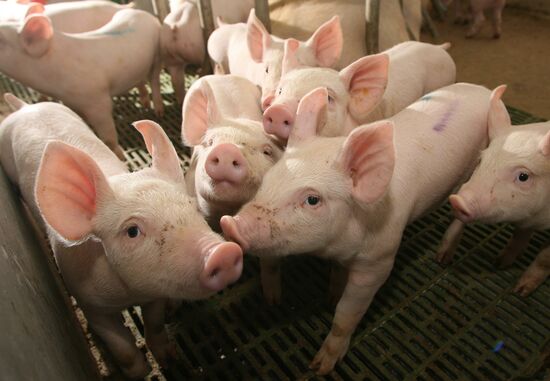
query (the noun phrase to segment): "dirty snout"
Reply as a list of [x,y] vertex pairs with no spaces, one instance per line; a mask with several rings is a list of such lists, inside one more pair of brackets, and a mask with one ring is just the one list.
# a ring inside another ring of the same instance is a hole
[[245,157],[236,145],[229,143],[222,143],[212,149],[210,153],[208,154],[205,165],[205,170],[209,177],[216,182],[226,182],[237,185],[242,183],[246,178],[248,174],[248,166]]
[[203,269],[199,276],[199,280],[202,286],[212,291],[216,292],[221,290],[238,280],[241,275],[243,266],[243,254],[240,246],[232,242],[222,242],[210,249]]
[[469,191],[461,190],[458,194],[454,194],[449,197],[449,201],[454,211],[455,216],[460,220],[465,223],[469,223],[480,219],[481,215],[479,204],[479,201],[475,195]]
[[220,225],[222,229],[224,237],[228,240],[236,242],[242,248],[244,252],[248,252],[259,255],[263,251],[268,254],[272,245],[271,232],[271,228],[267,221],[265,216],[246,213],[240,212],[235,216],[223,216],[220,221]]

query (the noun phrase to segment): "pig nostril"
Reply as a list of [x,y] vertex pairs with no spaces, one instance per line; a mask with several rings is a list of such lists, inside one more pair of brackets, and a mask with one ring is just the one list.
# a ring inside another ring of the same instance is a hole
[[217,157],[212,160],[214,164],[219,164],[219,160]]
[[210,277],[213,278],[217,276],[219,274],[220,270],[219,268],[215,268],[215,270],[214,268],[210,274]]
[[239,167],[240,164],[238,163],[240,162],[234,161],[232,163],[234,167]]
[[268,118],[269,123],[272,123],[273,121],[271,117]]
[[285,120],[284,123],[286,126],[289,126],[290,124],[288,120]]

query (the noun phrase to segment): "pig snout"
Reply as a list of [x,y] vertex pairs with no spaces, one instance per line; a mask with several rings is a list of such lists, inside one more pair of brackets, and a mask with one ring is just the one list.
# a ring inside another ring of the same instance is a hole
[[246,178],[248,171],[248,167],[245,158],[237,146],[230,143],[223,143],[213,148],[206,159],[205,168],[208,175],[215,181],[227,181],[233,183],[241,183]]
[[474,207],[473,203],[468,201],[468,199],[458,194],[454,194],[449,197],[449,201],[451,205],[454,210],[455,216],[464,223],[468,223],[474,221],[478,217],[476,212],[476,208]]
[[232,242],[224,242],[217,245],[211,252],[207,260],[204,268],[200,275],[199,279],[202,286],[216,292],[221,290],[230,284],[238,280],[241,274],[243,266],[243,256],[242,249],[236,244]]
[[223,233],[226,239],[231,240],[235,242],[246,252],[249,248],[249,243],[240,231],[239,232],[237,217],[226,216],[221,217],[220,223]]
[[262,110],[264,111],[271,106],[272,103],[275,97],[274,92],[272,92],[266,96],[262,98],[261,103]]
[[263,121],[264,131],[269,134],[272,134],[285,141],[288,139],[294,120],[294,116],[292,112],[285,106],[281,104],[276,104],[268,107],[265,111],[263,115]]

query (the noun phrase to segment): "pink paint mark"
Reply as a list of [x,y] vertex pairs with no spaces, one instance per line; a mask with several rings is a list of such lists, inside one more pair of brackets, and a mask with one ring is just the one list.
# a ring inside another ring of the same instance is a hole
[[458,100],[454,100],[450,105],[449,108],[443,115],[434,125],[432,128],[435,131],[440,132],[444,130],[446,128],[449,121],[452,116],[456,110],[457,107],[459,103]]

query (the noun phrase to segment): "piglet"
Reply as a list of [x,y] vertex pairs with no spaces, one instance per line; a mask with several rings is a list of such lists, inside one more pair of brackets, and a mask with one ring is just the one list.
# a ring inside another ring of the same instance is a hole
[[138,304],[142,306],[146,342],[158,361],[164,365],[175,352],[164,329],[164,306],[166,298],[195,300],[211,295],[238,279],[242,269],[242,251],[236,244],[226,242],[211,230],[198,212],[195,199],[186,193],[183,174],[175,149],[160,126],[150,121],[141,121],[133,124],[143,136],[148,151],[152,156],[152,166],[130,174],[125,165],[103,144],[74,112],[59,103],[40,103],[29,106],[9,93],[4,97],[17,111],[6,118],[0,126],[0,160],[9,178],[18,186],[35,219],[46,226],[57,264],[67,287],[84,311],[92,330],[105,342],[126,375],[131,378],[142,378],[149,372],[148,367],[130,332],[123,326],[120,310]]
[[182,137],[185,144],[194,148],[187,179],[189,193],[196,194],[201,211],[213,228],[218,230],[220,216],[236,213],[243,204],[252,198],[260,185],[264,174],[283,154],[275,139],[264,132],[261,124],[260,91],[253,83],[242,77],[231,75],[222,76],[211,75],[202,77],[194,83],[184,101],[182,114]]
[[475,166],[479,152],[487,143],[487,114],[490,91],[481,86],[459,83],[432,92],[389,119],[358,127],[347,137],[316,137],[320,124],[327,123],[328,92],[325,88],[314,89],[300,101],[295,124],[283,157],[266,174],[257,194],[234,217],[222,216],[221,225],[226,237],[235,241],[247,252],[260,256],[280,257],[293,254],[310,253],[340,262],[349,272],[342,296],[337,305],[331,331],[310,366],[320,374],[328,374],[347,351],[352,333],[367,309],[377,291],[390,274],[405,226],[437,206]]
[[339,71],[326,68],[306,68],[295,70],[300,66],[296,57],[297,45],[291,41],[286,41],[283,64],[283,72],[275,98],[264,112],[263,124],[265,131],[278,137],[283,141],[287,140],[293,125],[298,104],[301,98],[310,91],[320,86],[328,88],[328,121],[319,132],[321,136],[339,136],[348,134],[352,129],[361,124],[389,117],[397,113],[426,93],[455,82],[456,68],[454,62],[446,50],[450,44],[436,45],[412,41],[402,43],[380,54],[363,57]]
[[162,114],[163,106],[160,91],[160,71],[159,40],[160,24],[155,17],[143,11],[131,9],[125,9],[116,13],[108,24],[96,30],[77,34],[68,34],[55,30],[49,18],[42,14],[32,14],[25,18],[23,22],[8,22],[0,23],[0,71],[44,94],[48,95],[60,100],[83,117],[106,145],[123,159],[123,151],[118,145],[118,140],[112,113],[112,96],[122,94],[137,85],[143,85],[149,77],[151,82],[154,103],[158,113]]
[[[493,30],[493,38],[501,38],[502,11],[505,6],[506,0],[468,0],[470,14],[465,16],[461,8],[461,0],[454,0],[455,15],[455,21],[460,23],[464,20],[472,19],[472,22],[466,34],[466,38],[472,38],[478,34],[485,20],[485,12],[490,13]],[[454,1],[452,0],[447,0],[443,2],[447,7]]]
[[[223,67],[222,72],[243,76],[262,88],[262,109],[267,108],[274,96],[281,75],[284,44],[282,39],[269,33],[261,21],[256,17],[254,9],[251,9],[247,23],[229,24],[223,24],[212,33],[208,41],[208,53],[217,66]],[[332,67],[338,63],[342,51],[343,39],[340,23],[338,15],[333,17],[321,25],[307,41],[297,41],[296,56],[300,64],[311,67]]]
[[[449,199],[457,218],[446,233],[436,259],[440,262],[450,262],[461,235],[464,224],[476,221],[490,223],[509,222],[516,226],[514,234],[497,261],[503,267],[510,265],[526,248],[534,231],[550,228],[550,165],[548,161],[550,154],[550,122],[513,126],[506,109],[500,99],[506,88],[502,86],[496,89],[491,99],[491,107],[489,113],[489,132],[490,144],[482,153],[480,162],[469,180],[460,189],[457,194],[451,195]],[[550,272],[550,248],[546,247],[538,256],[519,281],[515,290],[525,297],[543,282]]]
[[[201,65],[205,58],[206,52],[203,31],[200,24],[198,5],[196,1],[184,0],[170,0],[170,12],[163,21],[161,33],[161,40],[163,63],[170,74],[177,101],[181,104],[185,95],[185,85],[184,76],[186,68],[189,64],[194,65]],[[213,17],[221,17],[227,22],[234,23],[245,21],[250,10],[254,5],[254,0],[232,0],[230,7],[226,0],[211,0]]]

